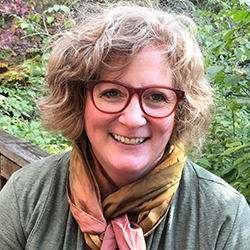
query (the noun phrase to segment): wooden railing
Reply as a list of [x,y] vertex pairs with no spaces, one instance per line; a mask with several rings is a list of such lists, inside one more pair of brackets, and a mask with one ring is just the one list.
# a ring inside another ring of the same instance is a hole
[[0,190],[4,186],[12,174],[19,169],[28,164],[32,162],[36,161],[49,155],[49,153],[31,143],[10,134],[0,129],[0,177],[1,175]]

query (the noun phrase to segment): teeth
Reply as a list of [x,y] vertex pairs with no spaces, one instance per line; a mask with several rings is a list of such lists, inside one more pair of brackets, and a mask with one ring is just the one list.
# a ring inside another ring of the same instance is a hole
[[116,140],[125,144],[134,145],[140,144],[141,143],[145,141],[145,138],[134,138],[130,139],[126,137],[121,136],[114,134],[113,135],[113,136]]

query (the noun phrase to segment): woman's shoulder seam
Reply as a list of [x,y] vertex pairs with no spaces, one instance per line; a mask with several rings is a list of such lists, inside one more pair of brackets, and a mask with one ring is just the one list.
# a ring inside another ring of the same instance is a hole
[[240,195],[241,194],[223,179],[220,177],[219,177],[205,169],[200,166],[189,160],[188,159],[187,163],[189,167],[190,168],[192,169],[198,180],[200,186],[202,182],[204,182],[214,184],[220,186],[221,186],[226,189],[231,191],[232,192],[236,195]]

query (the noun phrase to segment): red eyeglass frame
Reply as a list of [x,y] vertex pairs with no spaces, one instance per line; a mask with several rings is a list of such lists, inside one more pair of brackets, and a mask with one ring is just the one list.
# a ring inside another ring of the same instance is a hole
[[[139,103],[142,110],[146,115],[153,118],[160,119],[165,118],[171,115],[176,109],[180,101],[184,98],[185,92],[186,91],[176,88],[161,86],[155,86],[143,87],[135,88],[122,83],[116,81],[106,80],[90,80],[86,82],[87,86],[87,89],[90,91],[91,95],[91,99],[96,109],[104,113],[111,114],[116,114],[121,112],[126,109],[130,102],[132,97],[135,93],[138,94],[139,98]],[[129,93],[129,97],[127,102],[125,106],[119,111],[113,112],[107,112],[102,110],[96,106],[93,95],[93,90],[95,86],[100,83],[111,83],[115,84],[120,85],[127,89]],[[167,89],[172,91],[176,94],[177,100],[175,105],[172,111],[167,115],[162,117],[158,117],[147,114],[143,107],[142,100],[142,96],[145,91],[152,88],[160,88]]]

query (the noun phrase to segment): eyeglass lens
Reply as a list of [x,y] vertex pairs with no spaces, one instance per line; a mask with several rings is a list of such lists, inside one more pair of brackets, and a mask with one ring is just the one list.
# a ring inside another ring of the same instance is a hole
[[[95,104],[98,109],[104,112],[110,113],[114,113],[119,112],[125,108],[128,103],[130,99],[130,94],[127,88],[121,85],[115,83],[109,82],[101,82],[96,84],[93,90],[93,100]],[[144,91],[141,97],[141,105],[144,112],[150,116],[157,117],[162,117],[166,116],[171,113],[176,106],[178,99],[175,92],[172,90],[159,87],[154,88],[149,88]]]

